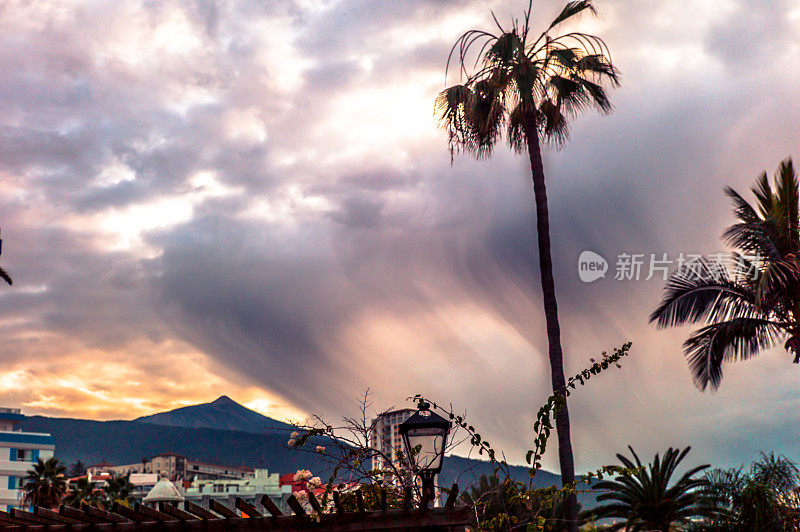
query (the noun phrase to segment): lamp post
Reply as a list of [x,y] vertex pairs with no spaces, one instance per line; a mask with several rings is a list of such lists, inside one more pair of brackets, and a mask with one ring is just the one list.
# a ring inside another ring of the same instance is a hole
[[414,471],[419,474],[422,481],[422,503],[424,507],[434,499],[434,476],[441,471],[443,462],[447,436],[450,430],[450,422],[430,410],[427,404],[423,403],[419,405],[419,410],[402,423],[398,428],[404,443],[407,455]]

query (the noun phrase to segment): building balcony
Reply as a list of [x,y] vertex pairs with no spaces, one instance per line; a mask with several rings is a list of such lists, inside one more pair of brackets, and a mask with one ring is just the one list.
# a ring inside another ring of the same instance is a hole
[[0,475],[22,477],[26,476],[28,471],[33,467],[33,463],[24,461],[16,461],[0,460]]

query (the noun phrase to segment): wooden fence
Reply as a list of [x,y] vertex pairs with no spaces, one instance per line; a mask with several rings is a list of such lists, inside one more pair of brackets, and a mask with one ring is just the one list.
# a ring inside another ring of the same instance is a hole
[[212,499],[207,509],[188,501],[183,503],[183,510],[170,503],[159,503],[158,510],[137,502],[132,508],[116,503],[109,510],[87,505],[78,508],[62,505],[57,511],[36,506],[30,511],[14,509],[10,512],[0,512],[0,532],[57,531],[107,531],[204,530],[212,531],[277,530],[313,530],[324,532],[375,530],[463,530],[471,519],[469,508],[455,506],[459,488],[454,485],[443,508],[428,508],[428,501],[422,501],[418,507],[412,508],[410,490],[405,493],[404,509],[387,509],[385,489],[381,493],[381,510],[366,511],[361,491],[356,491],[357,512],[346,512],[341,505],[338,492],[332,492],[335,512],[325,513],[315,496],[309,493],[309,504],[314,511],[309,514],[292,494],[286,501],[293,513],[286,516],[267,495],[261,495],[259,502],[267,514],[241,498],[235,498],[234,509]]

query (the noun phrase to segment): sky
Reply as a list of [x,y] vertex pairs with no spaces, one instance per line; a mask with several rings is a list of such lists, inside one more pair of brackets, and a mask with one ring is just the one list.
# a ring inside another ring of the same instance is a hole
[[[420,392],[461,412],[513,462],[521,463],[532,441],[531,422],[550,389],[536,250],[535,216],[528,161],[501,146],[487,162],[450,154],[432,111],[435,94],[459,78],[444,73],[449,47],[465,29],[492,29],[492,10],[503,24],[521,16],[526,2],[388,0],[162,1],[7,1],[0,4],[0,224],[3,238],[2,265],[14,277],[14,286],[0,289],[0,405],[19,407],[27,414],[124,420],[226,395],[271,417],[300,419],[314,413],[332,420],[356,413],[358,397],[369,387],[374,410],[410,406],[406,398]],[[659,274],[646,281],[649,256],[725,252],[719,235],[733,220],[723,186],[745,192],[761,170],[770,173],[800,146],[800,6],[788,0],[599,0],[599,18],[585,17],[569,28],[594,32],[607,41],[623,82],[612,94],[613,115],[587,114],[575,120],[566,147],[545,152],[555,271],[567,374],[577,373],[602,352],[632,341],[631,356],[572,396],[570,403],[577,470],[599,467],[631,445],[645,458],[668,447],[694,447],[687,461],[728,467],[751,461],[762,448],[800,459],[800,369],[781,348],[725,368],[722,386],[716,393],[695,389],[680,347],[692,328],[659,331],[647,322],[664,286]],[[607,276],[587,284],[578,278],[578,256],[589,249],[609,261]],[[645,259],[641,279],[615,279],[618,256],[641,253]],[[560,11],[561,2],[536,0],[531,18],[540,29]],[[556,471],[557,456],[550,452],[543,465]]]

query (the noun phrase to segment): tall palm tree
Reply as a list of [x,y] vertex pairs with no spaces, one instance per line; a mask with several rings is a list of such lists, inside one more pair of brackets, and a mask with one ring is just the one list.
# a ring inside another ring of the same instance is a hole
[[[494,18],[498,31],[469,30],[453,45],[446,69],[455,58],[464,77],[462,83],[445,89],[437,96],[435,108],[442,127],[448,131],[451,156],[463,150],[479,159],[490,157],[495,146],[503,137],[516,152],[527,152],[530,162],[536,211],[539,260],[553,390],[560,393],[565,387],[560,331],[552,264],[547,194],[541,152],[542,141],[559,147],[567,139],[569,120],[590,107],[608,113],[613,109],[602,83],[619,84],[618,72],[612,64],[608,48],[599,37],[579,32],[559,33],[560,26],[584,12],[596,13],[592,0],[575,0],[567,3],[542,33],[535,33],[530,26],[531,2],[526,11],[521,25],[516,22],[505,28]],[[574,468],[571,444],[568,410],[565,403],[556,416],[561,474],[565,485],[574,482]],[[573,495],[567,503],[568,514],[573,522],[577,513],[577,500]],[[473,73],[469,73],[471,52],[479,46]]]
[[785,340],[784,348],[794,355],[794,363],[800,362],[800,239],[798,228],[798,180],[790,157],[778,166],[772,187],[765,171],[751,188],[757,200],[753,206],[729,186],[724,190],[732,201],[737,221],[724,232],[723,238],[740,251],[732,253],[733,271],[719,258],[706,258],[686,264],[672,275],[665,288],[663,300],[649,319],[660,327],[677,326],[689,323],[706,324],[690,336],[683,345],[696,385],[704,391],[709,384],[713,390],[719,388],[722,376],[722,363],[748,359],[773,346],[781,339]]
[[64,475],[66,468],[56,458],[52,457],[45,461],[40,458],[27,473],[23,480],[23,500],[26,505],[34,505],[51,508],[59,505],[67,491],[67,485]]
[[587,522],[607,518],[622,519],[609,526],[608,531],[624,530],[628,532],[647,531],[669,532],[672,525],[679,525],[688,522],[690,518],[709,515],[712,511],[703,504],[704,499],[701,495],[701,489],[705,484],[705,479],[694,477],[710,465],[702,465],[690,469],[670,486],[670,481],[680,463],[689,451],[690,447],[681,450],[669,448],[661,460],[657,452],[653,462],[644,467],[634,450],[629,446],[633,460],[617,453],[618,460],[630,471],[611,480],[600,481],[593,486],[593,490],[604,491],[596,497],[599,503],[609,501],[581,514],[582,520]]

